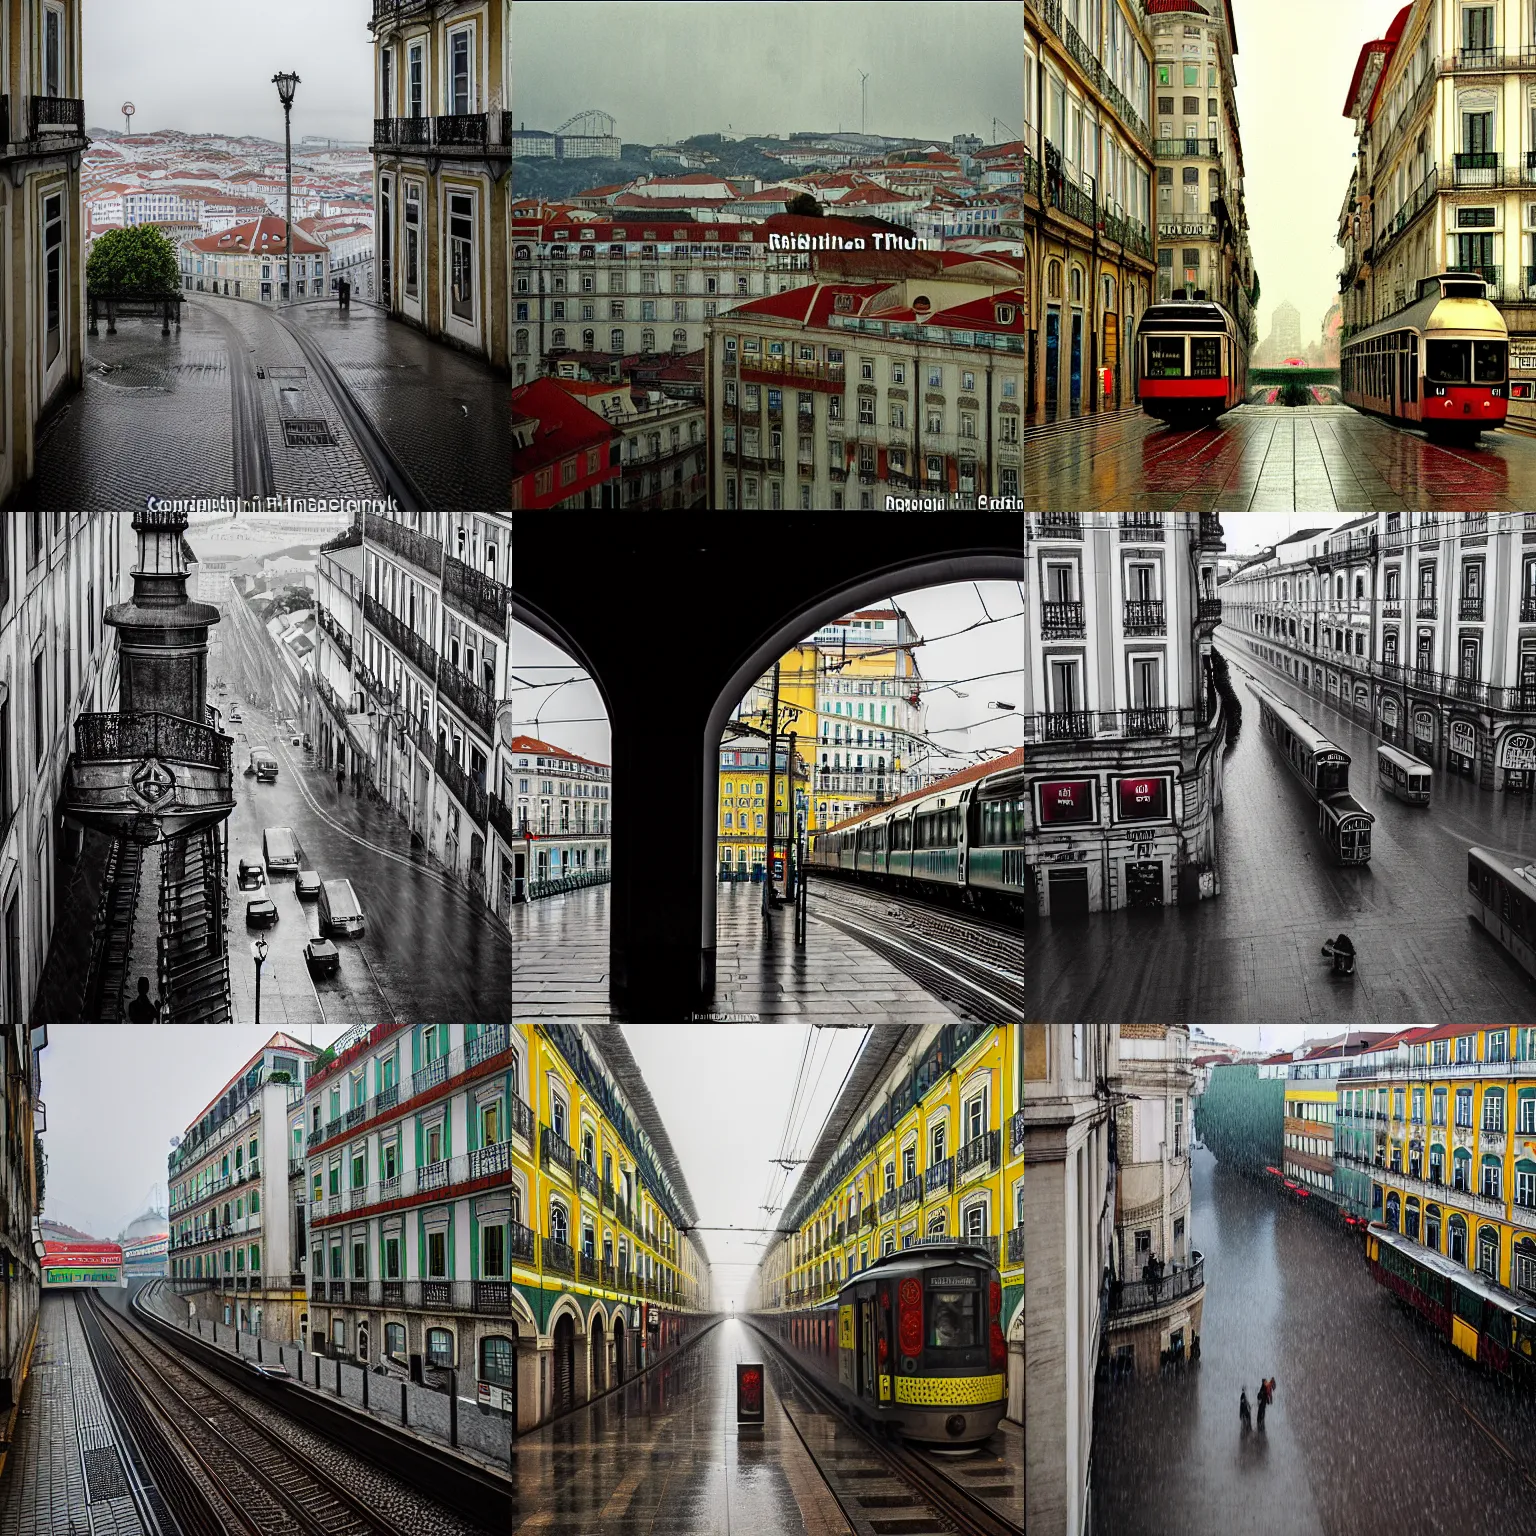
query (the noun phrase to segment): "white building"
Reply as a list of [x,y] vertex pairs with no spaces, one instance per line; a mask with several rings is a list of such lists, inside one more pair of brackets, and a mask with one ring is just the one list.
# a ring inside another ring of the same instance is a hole
[[303,1206],[304,1076],[316,1055],[314,1048],[278,1032],[233,1075],[181,1135],[167,1161],[169,1239],[168,1272],[181,1294],[211,1293],[206,1303],[193,1299],[193,1313],[255,1335],[281,1341],[303,1338],[306,1309],[304,1275],[306,1213]]
[[513,898],[537,898],[544,883],[577,879],[585,883],[603,883],[610,875],[611,805],[611,768],[530,736],[518,734],[508,742],[506,780],[512,792],[511,853]]

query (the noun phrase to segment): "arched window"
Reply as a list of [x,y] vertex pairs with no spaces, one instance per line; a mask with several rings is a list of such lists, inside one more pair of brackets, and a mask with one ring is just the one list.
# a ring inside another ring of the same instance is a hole
[[551,1107],[551,1122],[553,1131],[557,1139],[562,1142],[567,1142],[567,1110],[564,1102],[559,1096],[553,1096]]
[[1467,1263],[1467,1234],[1465,1218],[1458,1214],[1453,1214],[1449,1219],[1447,1226],[1447,1254],[1456,1263],[1463,1264]]
[[1515,1243],[1512,1253],[1512,1269],[1511,1278],[1512,1288],[1528,1296],[1536,1297],[1536,1240],[1524,1235]]
[[588,1261],[595,1259],[594,1230],[591,1221],[587,1219],[583,1221],[582,1240],[582,1254]]
[[385,1324],[384,1343],[384,1352],[386,1356],[399,1360],[404,1358],[406,1350],[406,1330],[403,1324],[390,1322]]
[[1495,1282],[1498,1282],[1500,1265],[1500,1233],[1497,1227],[1483,1224],[1478,1232],[1477,1270]]
[[1046,264],[1046,298],[1060,299],[1062,295],[1062,263],[1057,260],[1052,260]]
[[584,1127],[582,1135],[582,1159],[588,1167],[595,1167],[595,1140],[593,1130],[589,1127]]
[[672,335],[672,343],[675,348],[679,348],[686,349],[687,339],[686,330],[682,328],[674,328]]
[[1441,1210],[1437,1204],[1427,1204],[1424,1209],[1424,1226],[1423,1243],[1427,1247],[1439,1252],[1441,1244]]
[[1417,1241],[1419,1234],[1420,1212],[1419,1200],[1411,1198],[1406,1202],[1405,1221],[1405,1233],[1411,1239]]
[[1385,1211],[1385,1223],[1391,1230],[1396,1231],[1400,1230],[1400,1209],[1401,1203],[1399,1194],[1395,1191],[1389,1193],[1386,1198]]
[[583,350],[590,351],[596,350],[595,345],[595,331],[591,329],[584,329],[582,333],[582,346]]
[[450,1369],[454,1363],[454,1340],[450,1330],[443,1328],[432,1328],[427,1331],[426,1339],[428,1359],[432,1365]]
[[1365,581],[1363,575],[1357,575],[1355,579],[1355,590],[1354,594],[1357,599],[1363,598],[1365,594]]
[[566,346],[566,334],[564,328],[557,328],[552,331],[551,342],[552,348],[560,348]]
[[1083,300],[1083,271],[1081,267],[1074,265],[1070,270],[1069,284],[1070,288],[1070,301],[1075,304],[1081,304]]
[[564,1205],[558,1201],[551,1201],[550,1218],[550,1235],[553,1240],[562,1244],[567,1242],[569,1234],[568,1214]]
[[530,259],[530,248],[526,245],[518,245],[514,251],[514,260],[527,261]]
[[655,331],[651,329],[643,329],[641,335],[641,348],[643,352],[653,352],[655,348]]

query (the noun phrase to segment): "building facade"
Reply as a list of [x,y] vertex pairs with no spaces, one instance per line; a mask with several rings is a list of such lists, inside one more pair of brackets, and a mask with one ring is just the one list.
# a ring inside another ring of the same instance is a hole
[[1096,1379],[1107,1333],[1114,1255],[1117,1165],[1108,1089],[1118,1073],[1120,1025],[1023,1025],[1023,1248],[1028,1257],[1023,1286],[1024,1366],[1028,1382],[1025,1410],[1026,1527],[1050,1536],[1080,1536],[1087,1530]]
[[883,1255],[933,1242],[968,1242],[984,1247],[999,1266],[1006,1290],[1001,1325],[1016,1361],[997,1362],[1009,1386],[1008,1415],[1023,1423],[1022,1243],[1019,1237],[1024,1201],[1024,1147],[1015,1122],[1022,1027],[962,1023],[919,1027],[867,1041],[778,1222],[778,1232],[755,1275],[754,1308],[771,1316],[834,1297],[844,1283]]
[[512,135],[510,102],[512,0],[377,0],[370,23],[375,49],[375,118],[373,135],[377,293],[392,315],[416,326],[434,338],[480,356],[499,371],[507,368]]
[[[717,845],[720,881],[763,880],[768,839],[767,810],[769,739],[728,727],[721,741],[719,765]],[[787,743],[782,736],[774,758],[773,803],[774,879],[782,879],[782,850],[794,844],[806,827],[810,799],[809,778],[802,753],[794,751],[792,786]]]
[[506,746],[502,801],[510,808],[510,857],[512,900],[532,899],[577,885],[600,884],[611,878],[611,767],[567,751],[555,745],[524,734],[513,734]]
[[1221,745],[1227,728],[1211,665],[1212,635],[1223,613],[1216,591],[1216,555],[1223,548],[1221,523],[1214,514],[1149,512],[1098,520],[1073,513],[1031,513],[1024,534],[1031,567],[1025,586],[1024,740],[1034,772],[1025,801],[1025,895],[1033,894],[1039,913],[1063,915],[1201,899],[1220,894],[1216,810],[1222,795]]
[[1135,378],[1125,376],[1137,325],[1153,295],[1156,269],[1153,227],[1152,44],[1145,7],[1136,0],[1024,0],[1023,152],[1025,371],[1025,419],[1051,421],[1131,404]]
[[1118,1176],[1116,1188],[1114,1273],[1117,1281],[1111,1285],[1105,1345],[1111,1375],[1155,1372],[1162,1364],[1187,1359],[1199,1334],[1204,1295],[1203,1261],[1190,1226],[1193,1073],[1190,1065],[1188,1027],[1180,1025],[1123,1024],[1119,1027],[1120,1099],[1113,1114]]
[[1341,1144],[1339,1160],[1371,1182],[1369,1218],[1460,1265],[1527,1304],[1536,1298],[1536,1028],[1445,1025],[1402,1030],[1342,1069],[1339,1080],[1340,1108],[1354,1128],[1347,1152]]
[[169,1239],[165,1269],[181,1293],[194,1295],[192,1312],[257,1336],[280,1341],[302,1338],[307,1305],[305,1287],[305,1212],[301,1204],[304,1121],[304,1075],[317,1054],[312,1047],[279,1032],[239,1069],[182,1134],[167,1161]]
[[310,1337],[315,1349],[367,1363],[379,1359],[433,1385],[453,1370],[495,1388],[520,1429],[599,1394],[684,1342],[709,1304],[707,1259],[683,1229],[695,1223],[687,1188],[620,1034],[574,1026],[380,1026],[350,1031],[314,1069],[306,1089],[306,1191],[310,1200]]
[[1303,531],[1238,570],[1221,586],[1228,634],[1252,657],[1285,672],[1292,680],[1433,766],[1471,779],[1485,789],[1526,793],[1536,786],[1536,551],[1523,541],[1536,530],[1536,516],[1522,513],[1379,513],[1331,529]]
[[0,506],[7,505],[35,471],[37,424],[81,384],[83,351],[84,239],[80,168],[87,140],[83,107],[83,0],[4,0],[0,7],[0,77],[5,82],[0,104],[0,152],[7,174],[0,178],[0,289],[4,295],[3,332],[7,341],[0,377]]
[[976,509],[985,497],[1017,498],[1020,484],[1023,308],[1018,258],[949,253],[868,252],[820,252],[814,283],[740,305],[707,329],[707,393],[713,449],[711,505],[732,509],[883,509],[887,496],[933,495],[951,506]]
[[1475,271],[1489,281],[1488,297],[1501,309],[1510,334],[1511,419],[1536,423],[1536,200],[1536,84],[1531,77],[1536,18],[1526,0],[1449,4],[1413,0],[1395,18],[1384,36],[1362,46],[1344,106],[1357,134],[1356,168],[1341,216],[1343,333],[1346,337],[1413,301],[1418,278],[1449,270]]
[[183,241],[178,252],[184,290],[272,303],[327,297],[330,286],[330,252],[326,246],[294,230],[291,242],[291,280],[289,234],[283,219],[265,215],[256,221]]
[[1231,0],[1147,0],[1154,49],[1155,145],[1157,192],[1157,300],[1200,292],[1228,307],[1250,345],[1255,341],[1255,291],[1246,212],[1242,147],[1235,93],[1235,58],[1238,46]]

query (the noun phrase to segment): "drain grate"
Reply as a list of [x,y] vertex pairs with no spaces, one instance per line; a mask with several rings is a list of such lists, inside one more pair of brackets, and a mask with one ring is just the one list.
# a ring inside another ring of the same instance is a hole
[[121,1463],[114,1447],[86,1449],[83,1453],[91,1503],[97,1503],[127,1494],[129,1490]]
[[336,446],[336,439],[328,422],[322,419],[289,418],[282,421],[287,445],[292,448]]
[[306,367],[267,367],[265,371],[266,375],[269,379],[307,379],[308,371]]

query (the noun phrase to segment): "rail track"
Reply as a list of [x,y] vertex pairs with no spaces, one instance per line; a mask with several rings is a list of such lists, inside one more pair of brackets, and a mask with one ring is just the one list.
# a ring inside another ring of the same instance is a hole
[[92,1295],[81,1300],[82,1323],[112,1357],[103,1378],[120,1410],[124,1388],[149,1410],[134,1427],[141,1442],[148,1431],[170,1441],[196,1470],[205,1509],[198,1510],[183,1496],[177,1515],[184,1536],[210,1536],[233,1531],[255,1536],[413,1536],[422,1527],[402,1525],[364,1500],[337,1476],[315,1464],[234,1393],[170,1349],[149,1338]]
[[[1009,1466],[989,1439],[975,1456],[959,1459],[941,1457],[871,1430],[854,1417],[767,1334],[753,1328],[790,1378],[799,1403],[779,1392],[780,1407],[857,1533],[877,1532],[896,1519],[903,1531],[930,1528],[952,1530],[960,1536],[1019,1536],[1022,1529],[1022,1470]],[[860,1461],[827,1455],[824,1438],[808,1431],[807,1412],[831,1417],[868,1452]],[[1017,1523],[1010,1513],[1015,1502],[1021,1515]]]
[[809,888],[807,910],[821,920],[868,945],[905,975],[963,1013],[989,1023],[1011,1023],[1024,1016],[1024,943],[1021,933],[986,919],[958,915],[950,908],[910,897],[857,889],[842,881],[817,879]]

